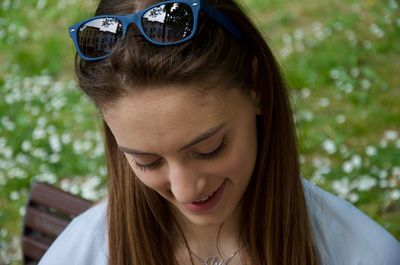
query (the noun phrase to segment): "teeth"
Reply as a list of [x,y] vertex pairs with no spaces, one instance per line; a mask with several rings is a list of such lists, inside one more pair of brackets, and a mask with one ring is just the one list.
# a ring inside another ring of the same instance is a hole
[[214,193],[201,199],[197,201],[194,202],[203,202],[207,200],[211,197],[212,197]]

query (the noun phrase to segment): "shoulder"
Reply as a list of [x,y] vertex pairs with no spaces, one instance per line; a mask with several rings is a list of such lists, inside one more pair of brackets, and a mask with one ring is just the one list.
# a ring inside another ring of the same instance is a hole
[[327,265],[337,265],[341,264],[352,265],[395,265],[400,264],[400,243],[383,228],[362,212],[348,202],[333,195],[304,179],[302,179],[312,230],[317,250],[322,264]]
[[106,214],[107,210],[107,201],[103,201],[89,209],[87,211],[73,219],[73,220],[65,229],[54,242],[40,261],[39,265],[49,265],[56,264],[63,265],[96,264],[107,264],[108,253],[107,224]]

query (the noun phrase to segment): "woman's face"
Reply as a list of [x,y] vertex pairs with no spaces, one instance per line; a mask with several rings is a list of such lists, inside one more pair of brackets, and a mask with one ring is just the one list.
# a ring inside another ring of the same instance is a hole
[[184,218],[194,224],[203,226],[218,225],[226,221],[237,212],[238,204],[247,187],[255,165],[257,149],[256,120],[257,108],[251,99],[236,88],[228,89],[210,89],[204,94],[195,94],[195,87],[165,86],[132,92],[129,96],[125,96],[103,110],[104,118],[135,174],[145,185],[157,192],[168,201],[177,218]]

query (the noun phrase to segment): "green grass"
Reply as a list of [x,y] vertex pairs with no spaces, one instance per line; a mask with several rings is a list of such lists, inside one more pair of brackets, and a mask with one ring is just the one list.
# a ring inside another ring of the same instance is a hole
[[[240,2],[246,9],[259,27],[267,35],[271,46],[280,60],[293,95],[302,161],[302,174],[332,192],[352,202],[400,240],[400,74],[400,30],[399,5],[395,0],[347,1],[332,0],[328,1],[307,0],[285,1],[244,0]],[[97,114],[92,105],[79,91],[74,83],[72,70],[74,50],[66,30],[69,25],[93,13],[96,1],[14,0],[4,0],[0,6],[0,111],[0,264],[20,264],[20,254],[21,222],[31,180],[44,180],[87,198],[95,199],[105,195],[105,177],[102,144]]]

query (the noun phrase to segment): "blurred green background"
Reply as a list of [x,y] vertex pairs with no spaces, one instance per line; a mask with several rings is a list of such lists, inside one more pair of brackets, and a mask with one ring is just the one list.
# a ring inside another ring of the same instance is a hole
[[[394,0],[299,0],[295,1],[261,0],[240,0],[242,4],[265,35],[281,63],[292,91],[301,152],[302,174],[324,188],[353,203],[382,225],[400,240],[400,3]],[[34,180],[46,181],[75,194],[94,200],[106,195],[102,137],[97,114],[90,102],[79,91],[74,80],[72,67],[74,50],[67,31],[69,25],[93,14],[96,1],[60,0],[1,0],[0,5],[0,264],[20,264],[21,256],[20,244],[22,221],[30,183]]]

